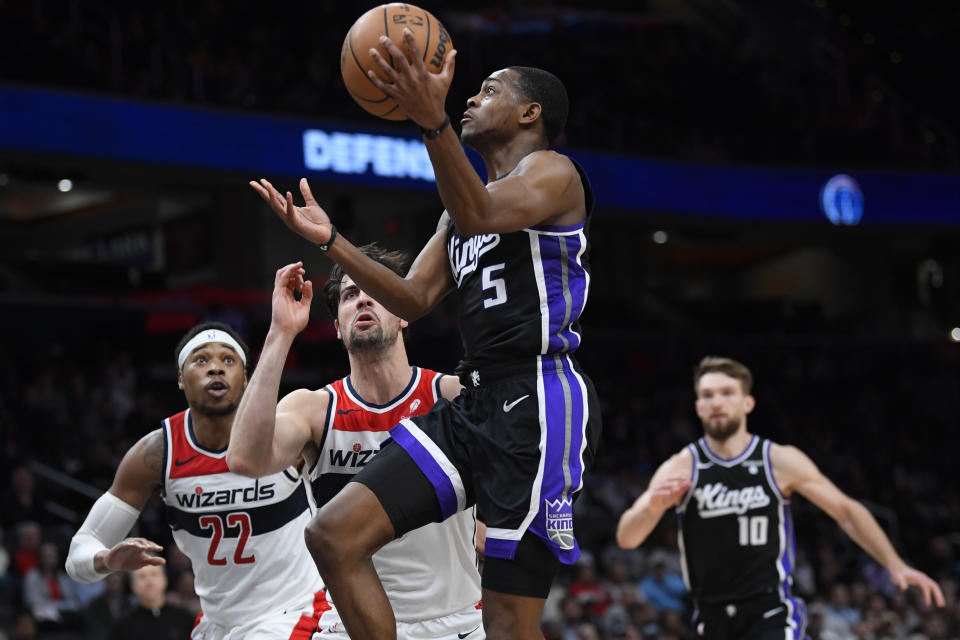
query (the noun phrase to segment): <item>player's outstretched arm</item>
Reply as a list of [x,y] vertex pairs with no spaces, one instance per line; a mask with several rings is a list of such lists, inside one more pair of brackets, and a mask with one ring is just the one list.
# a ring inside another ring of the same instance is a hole
[[[585,216],[584,195],[578,172],[567,157],[548,151],[537,151],[525,157],[507,177],[485,186],[469,161],[453,128],[445,124],[444,102],[454,71],[456,50],[449,51],[440,74],[427,71],[412,33],[405,28],[403,38],[410,55],[406,56],[396,44],[384,37],[381,42],[397,65],[396,70],[373,48],[369,52],[388,80],[383,82],[372,70],[367,75],[377,87],[395,99],[408,116],[423,129],[434,130],[444,127],[440,135],[425,141],[434,169],[439,195],[460,233],[465,236],[516,231],[534,225],[546,223],[569,225],[582,221]],[[540,104],[534,103],[524,117],[533,122],[540,116]],[[499,83],[489,83],[485,91],[503,90]]]
[[132,571],[148,565],[160,565],[166,563],[163,558],[150,554],[162,551],[162,546],[143,538],[124,538],[133,526],[146,502],[162,485],[164,444],[162,431],[155,430],[138,441],[126,454],[120,464],[111,487],[95,503],[81,527],[72,539],[66,562],[66,570],[73,579],[88,583],[97,581],[114,571]]
[[771,461],[776,481],[786,495],[796,492],[808,499],[833,518],[850,537],[855,542],[888,570],[894,583],[904,590],[911,584],[920,588],[925,602],[929,605],[931,600],[941,607],[945,606],[945,600],[939,585],[925,574],[908,566],[895,550],[892,544],[873,516],[862,504],[846,495],[823,474],[806,454],[796,447],[773,444],[771,448]]
[[366,256],[339,232],[331,243],[331,223],[325,212],[318,205],[305,178],[300,180],[300,189],[305,201],[304,206],[294,206],[292,196],[288,191],[285,198],[265,179],[250,184],[288,226],[306,239],[318,245],[328,245],[327,256],[341,266],[360,288],[397,316],[411,322],[429,312],[454,286],[451,272],[447,262],[445,242],[448,216],[444,213],[435,233],[427,243],[404,278],[399,276],[387,267]]
[[653,476],[647,489],[621,516],[616,531],[617,544],[623,549],[631,549],[641,545],[654,529],[666,510],[678,504],[690,488],[693,466],[693,456],[687,448],[669,458],[659,467]]
[[[233,472],[251,476],[261,476],[276,472],[296,464],[303,448],[311,439],[311,420],[308,414],[279,410],[278,403],[279,388],[284,364],[293,340],[308,325],[313,293],[312,282],[304,279],[305,271],[300,261],[283,267],[276,272],[272,301],[271,324],[256,369],[244,392],[233,423],[227,454],[227,465]],[[318,413],[316,420],[322,420],[323,413]],[[300,292],[300,300],[296,299],[295,292]]]

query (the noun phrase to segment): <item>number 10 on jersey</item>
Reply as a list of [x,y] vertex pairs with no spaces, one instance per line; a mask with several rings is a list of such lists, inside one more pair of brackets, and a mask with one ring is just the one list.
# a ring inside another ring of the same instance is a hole
[[761,546],[766,544],[768,540],[768,516],[740,516],[737,518],[739,527],[739,544],[742,546]]

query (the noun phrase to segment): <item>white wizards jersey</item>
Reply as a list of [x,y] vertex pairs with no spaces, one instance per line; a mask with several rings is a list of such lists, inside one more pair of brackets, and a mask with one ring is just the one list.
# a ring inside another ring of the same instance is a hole
[[[398,621],[411,622],[435,619],[453,614],[478,603],[480,599],[480,578],[477,568],[475,543],[476,525],[473,509],[458,513],[441,523],[431,523],[387,544],[373,556],[373,562]],[[411,380],[406,389],[394,400],[384,405],[366,403],[352,388],[349,376],[324,387],[330,395],[323,439],[319,446],[318,458],[309,472],[318,506],[322,506],[340,490],[379,451],[381,443],[389,437],[389,430],[402,419],[426,413],[438,399],[441,374],[412,366]]]
[[189,410],[164,420],[164,478],[163,497],[167,519],[177,546],[190,558],[195,576],[195,590],[200,599],[204,617],[221,626],[236,627],[261,617],[311,600],[323,584],[304,542],[304,530],[312,515],[312,503],[304,478],[292,468],[256,479],[230,472],[226,464],[226,450],[212,451],[202,447],[196,442]]

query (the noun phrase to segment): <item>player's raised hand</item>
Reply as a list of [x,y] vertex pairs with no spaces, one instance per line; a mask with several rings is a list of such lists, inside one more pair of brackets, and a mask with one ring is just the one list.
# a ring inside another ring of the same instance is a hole
[[[296,334],[303,330],[308,322],[313,293],[311,280],[304,280],[305,271],[302,262],[297,262],[283,267],[276,272],[274,289],[272,296],[272,315],[271,326],[281,331]],[[295,292],[300,292],[300,300],[296,299]]]
[[103,559],[105,568],[110,571],[134,571],[146,566],[165,564],[166,560],[162,557],[150,554],[150,552],[161,552],[163,547],[145,538],[128,538],[121,541],[107,552]]
[[268,180],[262,178],[259,182],[251,181],[250,185],[284,222],[288,227],[306,239],[318,245],[326,244],[330,239],[332,231],[332,224],[326,213],[319,205],[313,196],[306,178],[301,178],[299,186],[304,200],[304,206],[295,206],[292,194],[288,191],[285,196],[281,195]]
[[939,607],[945,607],[945,599],[939,584],[924,573],[905,565],[904,567],[889,571],[891,579],[900,589],[905,591],[909,585],[915,585],[921,590],[924,602],[928,606],[932,603]]
[[662,511],[676,505],[691,487],[691,482],[689,477],[679,476],[671,476],[658,480],[651,484],[648,489],[651,506]]
[[380,43],[389,53],[398,68],[394,69],[389,62],[374,48],[370,48],[370,54],[389,81],[385,82],[372,70],[367,70],[367,76],[376,87],[388,95],[394,98],[410,119],[422,128],[435,129],[442,125],[446,118],[445,101],[454,74],[456,50],[452,49],[446,53],[440,73],[433,73],[429,71],[423,61],[421,53],[411,30],[405,26],[403,30],[403,43],[408,52],[407,55],[391,40],[385,36],[380,36]]

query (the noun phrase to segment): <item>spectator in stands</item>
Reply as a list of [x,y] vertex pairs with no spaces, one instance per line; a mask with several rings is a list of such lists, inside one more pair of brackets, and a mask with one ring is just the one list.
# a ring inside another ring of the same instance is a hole
[[39,552],[41,537],[41,528],[36,522],[28,521],[20,524],[17,530],[18,543],[14,558],[14,565],[18,575],[21,579],[25,577],[29,571],[37,566],[39,559]]
[[48,516],[41,499],[37,495],[33,476],[29,469],[21,466],[14,469],[10,475],[10,488],[4,494],[0,504],[0,520],[6,528],[28,521],[43,523],[48,522]]
[[166,602],[167,577],[163,565],[147,565],[131,573],[131,589],[137,597],[137,605],[113,625],[108,636],[109,640],[168,640],[172,638],[189,638],[194,625],[195,616],[181,607]]
[[659,612],[672,611],[683,612],[686,608],[685,597],[687,592],[681,575],[667,569],[667,559],[663,554],[651,553],[650,568],[647,574],[639,583],[639,588],[648,602]]
[[86,631],[85,640],[106,640],[108,631],[116,621],[128,613],[131,607],[130,597],[126,582],[126,574],[122,572],[116,572],[108,575],[102,583],[104,587],[104,593],[89,604],[85,610],[85,625]]
[[48,542],[41,545],[38,564],[27,573],[23,583],[24,601],[41,628],[79,630],[82,626],[82,620],[79,613],[79,604],[73,589],[73,582],[65,572],[58,547],[52,543]]

